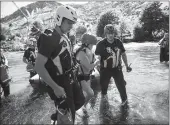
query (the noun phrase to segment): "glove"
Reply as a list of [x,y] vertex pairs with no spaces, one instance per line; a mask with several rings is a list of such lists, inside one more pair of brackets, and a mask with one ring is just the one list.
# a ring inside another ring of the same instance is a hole
[[129,66],[127,67],[126,68],[127,72],[131,72],[132,70],[133,69]]

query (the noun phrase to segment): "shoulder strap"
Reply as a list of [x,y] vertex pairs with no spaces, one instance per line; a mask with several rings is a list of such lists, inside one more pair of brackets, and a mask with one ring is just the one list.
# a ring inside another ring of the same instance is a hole
[[3,65],[5,64],[5,59],[4,55],[1,55],[1,60],[0,64]]
[[[86,50],[84,45],[82,45],[82,46],[78,48],[74,55],[76,59],[77,54],[81,51],[84,51],[86,54]],[[81,70],[84,76],[84,72],[82,66],[80,65]]]
[[75,58],[80,51],[84,51],[86,54],[86,49],[83,47],[86,47],[82,45],[80,48],[79,47],[75,53]]

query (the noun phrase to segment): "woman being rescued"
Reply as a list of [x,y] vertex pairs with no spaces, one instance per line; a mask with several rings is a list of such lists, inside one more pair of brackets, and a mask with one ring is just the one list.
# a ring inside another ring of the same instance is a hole
[[80,48],[77,49],[75,56],[78,61],[79,61],[80,65],[78,72],[78,81],[80,81],[83,91],[85,98],[86,96],[86,101],[82,109],[85,114],[87,114],[86,107],[86,106],[91,98],[94,96],[94,93],[91,87],[91,83],[90,76],[95,66],[99,65],[99,60],[95,60],[94,53],[92,52],[92,48],[94,44],[95,46],[97,42],[97,38],[93,35],[92,35],[85,33],[81,38],[81,43]]

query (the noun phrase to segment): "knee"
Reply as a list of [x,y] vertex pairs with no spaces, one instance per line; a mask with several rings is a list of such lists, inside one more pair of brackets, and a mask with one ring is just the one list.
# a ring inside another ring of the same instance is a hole
[[93,97],[94,95],[94,91],[91,89],[90,89],[87,94],[89,98],[90,97]]

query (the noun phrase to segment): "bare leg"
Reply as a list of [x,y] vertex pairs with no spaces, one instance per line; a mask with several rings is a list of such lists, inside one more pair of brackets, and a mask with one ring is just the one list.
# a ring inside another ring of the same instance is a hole
[[91,87],[91,81],[89,80],[87,81],[83,80],[82,82],[81,80],[82,90],[83,88],[83,93],[86,98],[86,100],[84,105],[86,108],[86,106],[91,98],[94,96],[94,93]]

